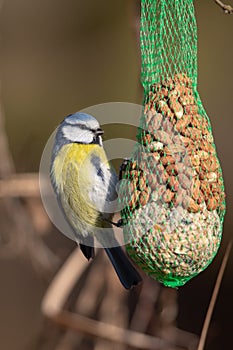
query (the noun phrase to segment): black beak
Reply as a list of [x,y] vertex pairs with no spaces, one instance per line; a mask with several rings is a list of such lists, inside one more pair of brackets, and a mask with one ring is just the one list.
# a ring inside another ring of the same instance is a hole
[[96,136],[99,136],[104,134],[104,131],[100,128],[99,128],[94,131],[94,132]]

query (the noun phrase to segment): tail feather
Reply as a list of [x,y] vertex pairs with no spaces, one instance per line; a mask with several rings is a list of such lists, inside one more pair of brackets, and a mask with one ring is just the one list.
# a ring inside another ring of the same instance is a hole
[[105,248],[105,250],[118,276],[123,286],[127,289],[129,289],[138,284],[142,281],[141,277],[130,261],[125,254],[120,246],[116,246],[118,247],[109,248]]
[[94,247],[88,246],[80,243],[79,245],[81,250],[83,254],[87,259],[87,260],[91,260],[89,259],[94,258]]

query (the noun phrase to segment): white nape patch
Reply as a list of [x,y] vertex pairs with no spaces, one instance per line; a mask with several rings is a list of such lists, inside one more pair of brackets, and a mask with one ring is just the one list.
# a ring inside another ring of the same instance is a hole
[[72,142],[76,142],[88,144],[92,142],[93,140],[93,133],[89,130],[82,129],[77,126],[73,125],[64,125],[62,128],[63,137]]

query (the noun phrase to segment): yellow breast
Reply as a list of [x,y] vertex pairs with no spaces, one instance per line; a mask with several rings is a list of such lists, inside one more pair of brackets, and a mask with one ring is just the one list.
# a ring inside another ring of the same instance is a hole
[[90,200],[90,189],[93,184],[94,179],[93,168],[91,161],[91,157],[97,157],[102,160],[100,161],[107,162],[106,156],[102,148],[98,145],[85,145],[73,143],[63,146],[56,157],[53,164],[52,171],[52,175],[56,186],[60,201],[68,221],[75,230],[83,231],[86,224],[93,226],[97,226],[101,227],[102,224],[99,212],[98,211]]

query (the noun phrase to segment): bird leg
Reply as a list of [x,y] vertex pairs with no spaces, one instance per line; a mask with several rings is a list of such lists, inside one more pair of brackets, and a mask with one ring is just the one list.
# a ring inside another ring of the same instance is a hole
[[130,159],[128,158],[124,158],[122,164],[120,165],[119,176],[119,180],[120,182],[123,178],[123,171],[124,173],[126,169],[128,164],[130,163]]
[[[130,159],[128,158],[124,158],[122,164],[120,165],[119,174],[119,180],[120,182],[123,178],[123,173],[126,169],[128,164],[130,163]],[[114,222],[106,218],[104,218],[105,221],[113,225],[114,226],[119,228],[125,225],[125,223],[123,219],[120,219],[116,222]]]

